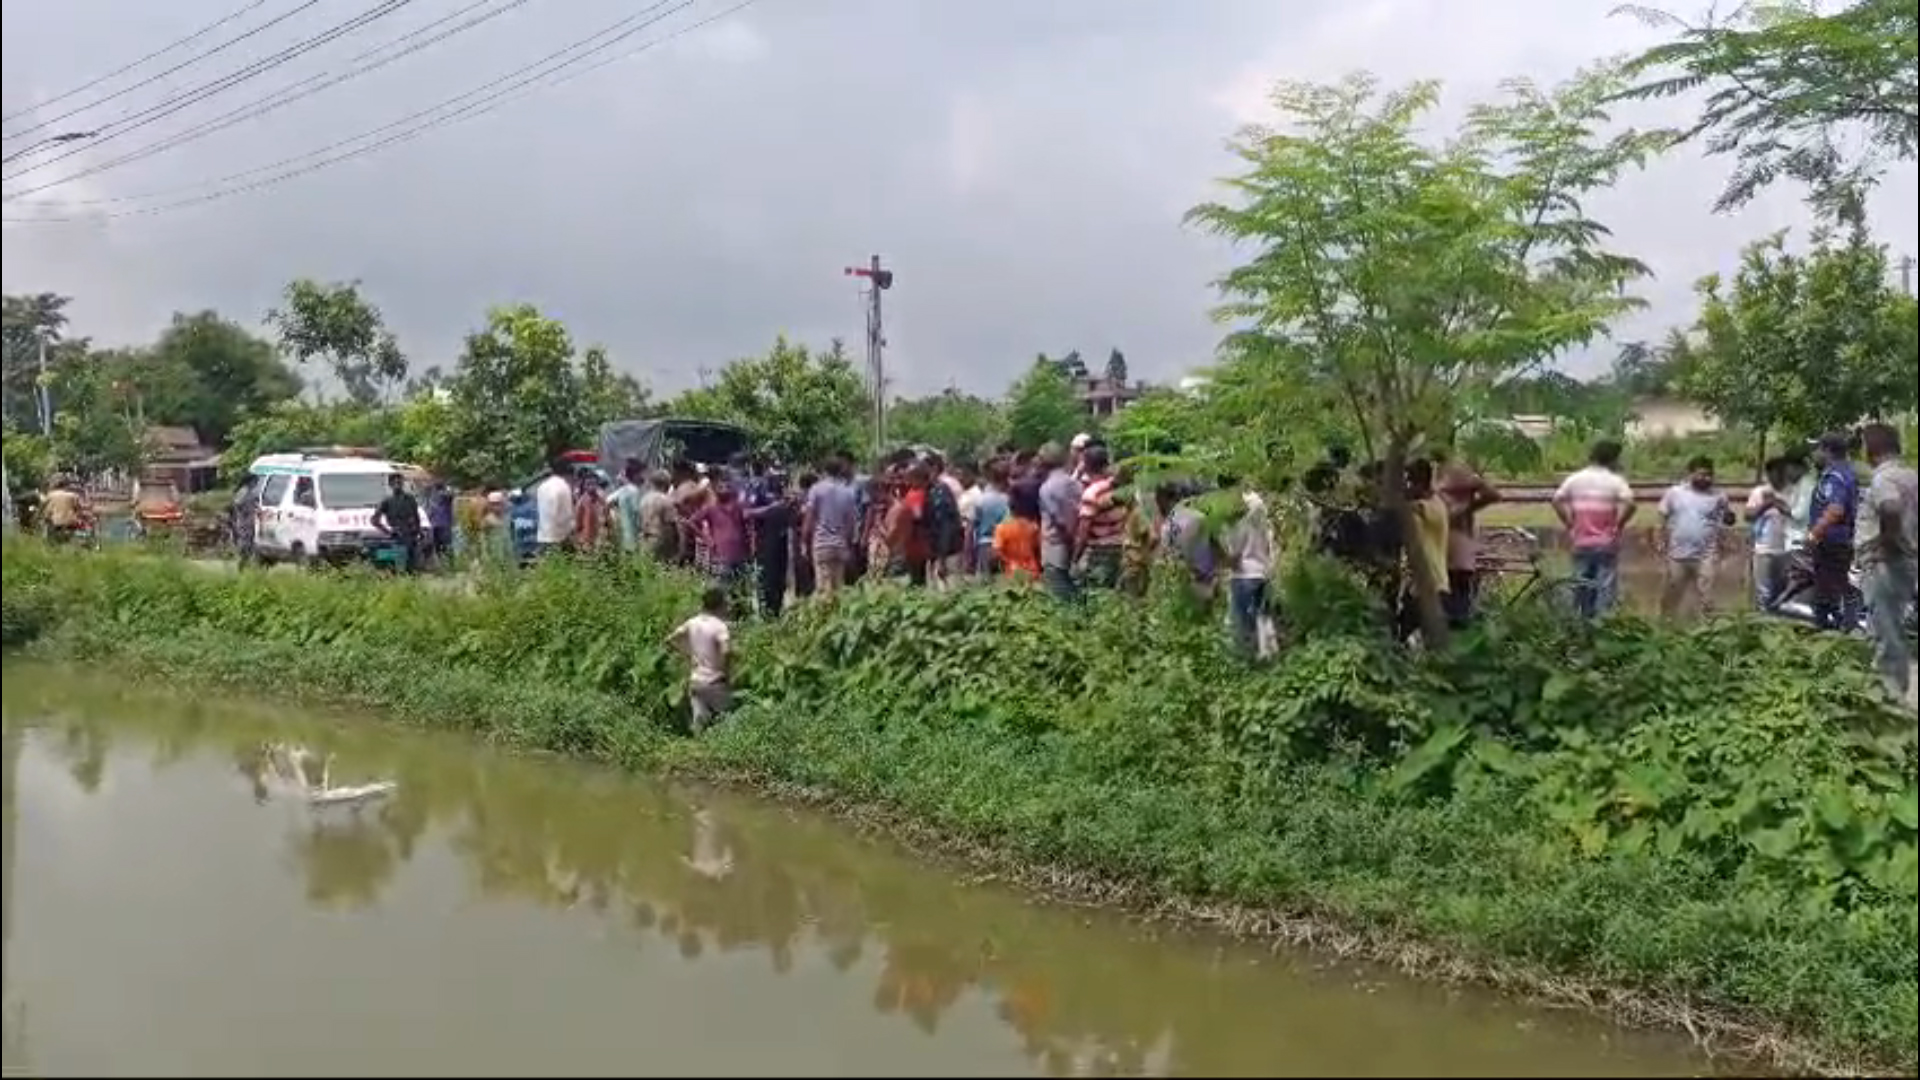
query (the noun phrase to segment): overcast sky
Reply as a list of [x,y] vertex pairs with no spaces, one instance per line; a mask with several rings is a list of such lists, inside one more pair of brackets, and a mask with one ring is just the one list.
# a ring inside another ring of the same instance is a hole
[[[76,330],[112,344],[147,340],[174,310],[207,308],[255,324],[289,278],[361,279],[417,363],[452,365],[462,338],[494,303],[530,300],[661,389],[676,389],[783,332],[811,342],[862,335],[857,296],[841,268],[878,251],[899,275],[886,300],[894,390],[918,394],[950,385],[995,394],[1038,352],[1125,350],[1135,375],[1168,381],[1207,362],[1218,334],[1205,315],[1226,251],[1180,226],[1180,215],[1233,166],[1221,145],[1238,123],[1261,118],[1266,87],[1277,77],[1332,79],[1362,67],[1393,81],[1436,76],[1459,107],[1515,74],[1556,81],[1591,59],[1648,43],[1650,31],[1610,12],[1611,0],[937,0],[764,0],[707,27],[491,113],[260,191],[152,215],[98,217],[193,197],[205,182],[293,157],[389,123],[490,81],[647,6],[652,0],[529,0],[510,12],[379,70],[195,142],[7,203],[6,216],[80,214],[83,223],[4,227],[4,289],[71,293]],[[1691,282],[1732,262],[1742,242],[1805,219],[1795,191],[1780,189],[1734,218],[1708,212],[1727,165],[1687,155],[1635,176],[1594,209],[1660,276],[1642,289],[1655,309],[1617,334],[1648,337],[1688,315]],[[242,0],[7,0],[4,9],[4,111],[23,111],[243,6]],[[344,70],[354,56],[460,8],[470,0],[417,0],[363,29],[184,111],[18,177],[9,193],[125,153],[309,77]],[[282,23],[210,59],[41,132],[99,126],[276,51],[372,7],[374,0],[321,0]],[[1910,167],[1891,175],[1876,199],[1876,229],[1901,253],[1916,249],[1916,178]],[[735,0],[701,0],[605,55],[730,6]],[[139,78],[132,75],[8,123],[9,135]],[[202,42],[210,44],[296,7],[298,0],[272,0]],[[1656,125],[1679,117],[1648,106],[1627,118]],[[196,44],[140,70],[149,75],[194,54]],[[44,149],[7,166],[10,173],[63,151]],[[1578,372],[1604,362],[1598,353],[1568,362]]]

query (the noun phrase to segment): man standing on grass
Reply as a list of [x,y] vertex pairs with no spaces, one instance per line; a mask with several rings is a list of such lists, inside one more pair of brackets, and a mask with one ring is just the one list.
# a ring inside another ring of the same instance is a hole
[[614,523],[620,551],[629,556],[640,548],[641,526],[640,504],[647,489],[643,467],[638,459],[629,458],[623,463],[622,481],[609,499],[609,511]]
[[1789,580],[1791,533],[1794,523],[1791,494],[1803,470],[1787,457],[1776,457],[1766,462],[1763,468],[1764,480],[1750,491],[1745,507],[1745,517],[1750,526],[1753,543],[1752,575],[1756,610],[1770,611],[1784,594]]
[[1078,553],[1076,544],[1083,492],[1083,485],[1067,467],[1065,458],[1058,445],[1049,443],[1038,455],[1039,468],[1044,478],[1039,488],[1038,499],[1041,516],[1041,563],[1043,580],[1048,590],[1058,599],[1071,601],[1077,598],[1078,592],[1072,570]]
[[1554,510],[1569,534],[1579,615],[1590,621],[1609,612],[1618,601],[1620,544],[1637,509],[1632,489],[1618,471],[1623,448],[1618,442],[1603,439],[1592,448],[1589,465],[1567,476],[1553,498]]
[[730,709],[732,701],[730,686],[731,649],[731,631],[726,619],[728,608],[727,590],[715,584],[704,590],[701,611],[681,624],[669,635],[668,646],[686,653],[691,662],[688,687],[692,730],[696,735],[707,729]]
[[1432,458],[1439,471],[1439,492],[1449,511],[1446,612],[1449,623],[1458,629],[1471,621],[1477,600],[1480,547],[1477,532],[1478,513],[1502,500],[1502,494],[1473,469],[1437,449]]
[[1118,495],[1117,479],[1111,471],[1108,448],[1096,443],[1086,448],[1082,455],[1081,466],[1086,485],[1081,496],[1074,546],[1084,554],[1087,582],[1090,587],[1108,589],[1118,587],[1129,507]]
[[1871,424],[1862,430],[1863,450],[1874,472],[1861,506],[1856,533],[1856,547],[1878,667],[1896,697],[1903,701],[1911,691],[1913,657],[1904,626],[1906,609],[1914,601],[1920,566],[1920,541],[1916,537],[1916,522],[1919,515],[1915,470],[1902,461],[1899,433],[1887,424]]
[[388,494],[374,509],[370,522],[373,528],[390,537],[402,547],[404,572],[413,573],[418,569],[422,549],[421,512],[417,501],[406,489],[404,476],[396,472],[388,475]]
[[1688,462],[1688,480],[1669,489],[1663,496],[1658,509],[1661,522],[1656,546],[1665,554],[1665,572],[1660,604],[1662,617],[1677,616],[1689,595],[1693,596],[1696,615],[1705,616],[1712,610],[1712,591],[1718,566],[1722,530],[1735,521],[1726,496],[1715,484],[1714,462],[1702,455]]
[[834,454],[825,464],[824,475],[805,492],[801,528],[802,559],[812,565],[817,589],[823,595],[835,594],[848,582],[855,546],[861,542],[859,495],[848,479],[852,464],[845,454]]
[[1843,434],[1831,433],[1819,439],[1814,459],[1820,471],[1810,508],[1807,547],[1812,567],[1813,605],[1816,624],[1825,629],[1841,629],[1855,549],[1855,536],[1859,507],[1859,481],[1850,458],[1849,438]]
[[551,462],[549,474],[535,487],[534,498],[537,517],[535,535],[537,555],[548,556],[563,551],[571,543],[576,523],[574,488],[571,478],[572,464],[563,457],[557,457]]

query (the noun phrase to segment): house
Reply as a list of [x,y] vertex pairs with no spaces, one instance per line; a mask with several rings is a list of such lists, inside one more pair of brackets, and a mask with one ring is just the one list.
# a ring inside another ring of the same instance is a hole
[[1723,429],[1720,420],[1699,404],[1668,397],[1643,397],[1635,400],[1631,407],[1632,415],[1625,428],[1625,437],[1631,442],[1662,438],[1682,438],[1694,435],[1715,433]]
[[1143,388],[1125,381],[1099,376],[1088,376],[1074,380],[1074,390],[1088,415],[1095,418],[1111,417],[1141,396]]
[[183,426],[151,425],[146,430],[147,457],[142,479],[145,484],[170,484],[182,494],[208,490],[216,485],[220,460],[218,451],[205,445],[192,428]]

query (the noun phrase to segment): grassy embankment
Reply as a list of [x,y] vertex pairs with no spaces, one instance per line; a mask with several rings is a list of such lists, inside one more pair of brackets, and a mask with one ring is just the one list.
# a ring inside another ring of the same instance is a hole
[[743,710],[700,741],[677,738],[681,669],[658,643],[692,606],[694,583],[643,567],[546,567],[460,595],[407,583],[297,575],[223,575],[175,562],[6,548],[6,643],[155,672],[374,703],[401,720],[468,731],[487,740],[641,767],[688,769],[817,799],[992,864],[1043,889],[1217,921],[1241,931],[1320,944],[1678,1026],[1789,1067],[1913,1069],[1916,1059],[1916,792],[1913,719],[1887,710],[1855,642],[1808,639],[1786,628],[1736,622],[1679,632],[1625,619],[1587,636],[1523,610],[1505,613],[1444,656],[1410,659],[1371,635],[1364,598],[1325,567],[1296,567],[1283,591],[1299,641],[1278,664],[1252,669],[1224,648],[1217,623],[1192,619],[1174,598],[1098,604],[1072,618],[1037,595],[993,589],[941,596],[881,589],[803,608],[781,624],[741,632]]

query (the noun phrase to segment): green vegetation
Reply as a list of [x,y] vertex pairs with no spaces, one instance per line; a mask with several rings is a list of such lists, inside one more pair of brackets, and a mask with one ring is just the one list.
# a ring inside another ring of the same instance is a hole
[[379,704],[404,719],[467,730],[486,740],[638,766],[691,768],[881,808],[1019,863],[1106,883],[1107,895],[1265,926],[1261,911],[1345,927],[1376,953],[1469,959],[1542,992],[1629,991],[1602,1001],[1732,1038],[1794,1066],[1871,1064],[1911,1070],[1916,1058],[1916,816],[1913,723],[1886,707],[1856,643],[1737,621],[1682,632],[1623,619],[1589,634],[1516,608],[1422,659],[1379,640],[1366,595],[1323,565],[1295,566],[1282,589],[1294,644],[1276,664],[1251,668],[1173,596],[1095,604],[1071,618],[1035,592],[862,590],[740,633],[742,710],[704,740],[679,739],[683,669],[658,643],[695,604],[696,582],[640,565],[548,566],[456,593],[417,582],[216,573],[170,560],[83,556],[12,544],[5,551],[6,638],[70,654],[233,680]]
[[1675,37],[1631,60],[1628,72],[1648,78],[1621,96],[1649,100],[1705,90],[1707,99],[1695,125],[1674,135],[1676,144],[1700,141],[1709,154],[1734,156],[1736,167],[1715,208],[1734,211],[1780,178],[1805,183],[1818,206],[1830,209],[1855,199],[1891,161],[1912,160],[1920,137],[1920,19],[1912,0],[1847,0],[1835,8],[1802,0],[1731,5],[1728,17],[1692,24],[1658,9],[1629,5],[1623,9],[1654,25],[1674,29]]

